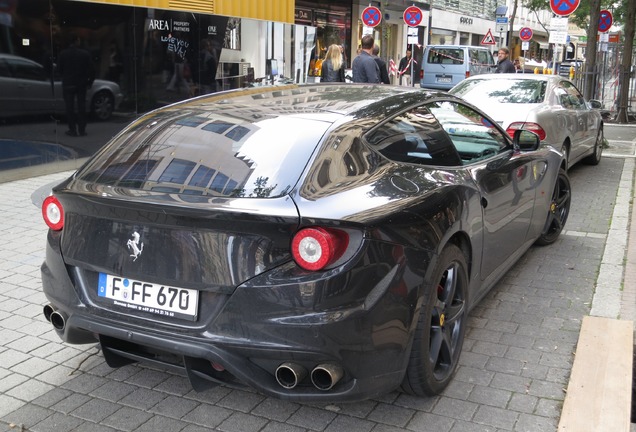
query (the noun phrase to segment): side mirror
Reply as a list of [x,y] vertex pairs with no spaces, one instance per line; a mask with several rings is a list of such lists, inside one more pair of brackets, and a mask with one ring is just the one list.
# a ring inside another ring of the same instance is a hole
[[596,109],[602,109],[602,104],[599,100],[591,99],[589,102],[591,108]]
[[534,151],[538,149],[540,145],[540,137],[535,133],[528,130],[520,129],[515,130],[513,137],[513,147],[515,152],[528,151]]

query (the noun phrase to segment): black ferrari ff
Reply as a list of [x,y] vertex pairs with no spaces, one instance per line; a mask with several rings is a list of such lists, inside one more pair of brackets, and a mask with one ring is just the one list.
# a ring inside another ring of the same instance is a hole
[[48,303],[43,312],[63,341],[74,344],[98,342],[108,365],[115,367],[139,361],[181,371],[198,391],[217,385],[250,386],[269,396],[299,401],[335,401],[368,399],[398,388],[415,395],[438,394],[451,380],[461,352],[469,311],[531,245],[556,242],[568,217],[571,193],[562,153],[541,143],[535,134],[519,129],[512,138],[477,108],[449,94],[404,87],[354,84],[313,84],[244,89],[199,97],[153,111],[134,121],[69,178],[54,188],[41,207],[49,229],[41,279]]

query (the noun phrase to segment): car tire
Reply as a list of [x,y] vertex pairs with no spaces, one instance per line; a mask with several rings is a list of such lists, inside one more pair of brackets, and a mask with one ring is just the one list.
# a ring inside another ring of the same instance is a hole
[[106,90],[101,90],[94,95],[91,102],[91,112],[94,117],[98,120],[103,121],[110,119],[114,110],[114,98],[112,94]]
[[598,132],[595,144],[594,143],[593,153],[587,157],[586,156],[585,162],[590,165],[599,165],[602,155],[603,148],[604,142],[604,137],[603,128],[601,127]]
[[563,161],[565,170],[569,170],[569,150],[568,141],[565,141],[562,146],[561,151],[563,154]]
[[465,256],[457,246],[449,244],[442,251],[432,274],[434,285],[426,289],[424,301],[420,310],[412,348],[405,376],[402,383],[402,392],[420,396],[432,396],[440,393],[449,383],[457,367],[464,339],[467,323],[468,274]]
[[536,242],[539,245],[548,245],[554,243],[560,235],[568,218],[569,214],[571,199],[571,188],[569,178],[565,170],[560,168],[557,178],[549,206],[547,219],[542,233]]

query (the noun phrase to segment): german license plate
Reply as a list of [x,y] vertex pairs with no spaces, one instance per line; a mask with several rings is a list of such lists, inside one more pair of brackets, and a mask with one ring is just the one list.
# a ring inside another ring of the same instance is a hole
[[437,81],[437,82],[442,83],[451,83],[452,81],[452,77],[438,77],[440,76],[436,77]]
[[197,317],[199,292],[195,290],[168,286],[100,273],[98,284],[98,296],[112,300],[114,304],[135,311],[151,313],[158,315],[195,321]]

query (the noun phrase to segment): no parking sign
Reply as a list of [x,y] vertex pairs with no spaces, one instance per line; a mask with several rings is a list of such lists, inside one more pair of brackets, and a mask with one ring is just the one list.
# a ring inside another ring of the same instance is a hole
[[533,30],[528,27],[524,27],[520,29],[519,34],[519,38],[523,41],[528,41],[532,39],[533,35]]
[[414,6],[409,6],[404,12],[403,19],[406,24],[411,27],[415,27],[419,25],[422,21],[423,17],[422,11],[418,7]]
[[580,3],[580,0],[550,0],[550,6],[553,13],[559,16],[568,16],[574,12],[578,7]]
[[602,33],[605,33],[609,31],[613,23],[613,17],[612,13],[608,10],[601,10],[600,13],[599,20],[598,31]]
[[364,9],[361,16],[362,21],[365,26],[372,27],[377,26],[381,22],[382,18],[382,13],[378,8],[373,6],[369,6]]

